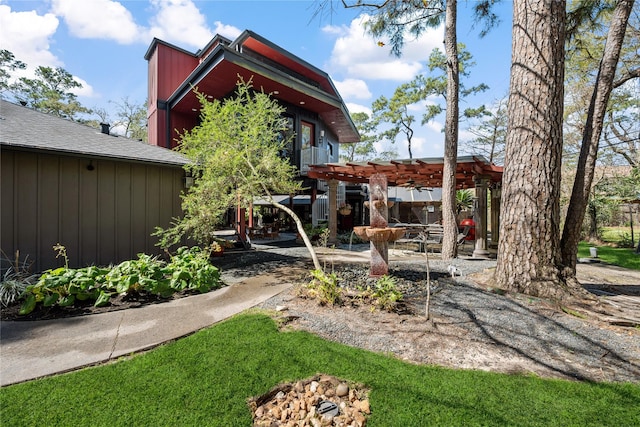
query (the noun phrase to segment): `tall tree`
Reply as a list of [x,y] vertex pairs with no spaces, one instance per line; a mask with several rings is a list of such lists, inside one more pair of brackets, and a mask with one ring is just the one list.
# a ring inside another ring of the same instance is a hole
[[504,288],[537,296],[560,298],[566,295],[567,289],[560,275],[560,215],[559,202],[562,132],[566,10],[566,2],[554,0],[513,0],[512,60],[505,161],[502,188],[501,220],[497,267],[495,275],[498,285]]
[[[442,258],[446,260],[457,257],[457,246],[456,241],[458,230],[455,212],[456,207],[455,203],[458,132],[458,111],[459,74],[456,24],[457,24],[457,0],[427,0],[421,1],[411,0],[406,2],[390,1],[371,2],[356,1],[351,7],[367,7],[374,10],[374,15],[368,23],[368,30],[376,38],[385,35],[389,37],[393,53],[400,56],[405,42],[405,38],[408,34],[418,36],[429,28],[441,25],[444,19],[445,31],[445,55],[447,63],[447,76],[445,126],[445,137],[442,198],[443,233]],[[342,1],[347,6],[347,2]]]
[[356,143],[351,143],[341,144],[340,159],[343,162],[353,162],[371,160],[378,158],[386,158],[388,152],[377,153],[375,146],[378,137],[375,133],[375,124],[369,115],[363,112],[359,112],[350,114],[360,135],[360,141]]
[[467,131],[474,135],[475,138],[465,143],[465,147],[466,151],[477,155],[481,155],[488,159],[489,162],[501,165],[504,163],[504,152],[507,127],[507,99],[506,97],[496,101],[492,107],[488,108],[480,119],[479,123],[468,128]]
[[128,97],[124,97],[118,102],[114,102],[116,109],[116,121],[113,125],[114,127],[121,128],[126,137],[147,142],[147,115],[146,102],[140,104],[130,101]]
[[13,53],[4,49],[0,49],[0,95],[9,90],[10,86],[9,80],[10,82],[11,73],[19,69],[26,69],[26,64],[16,59]]
[[18,82],[12,85],[11,88],[17,100],[25,103],[32,108],[50,114],[63,118],[78,121],[80,114],[90,114],[91,110],[81,105],[76,96],[71,90],[82,88],[82,84],[75,80],[73,76],[67,71],[60,67],[55,68],[40,66],[35,71],[36,79],[31,79],[24,77],[20,78]]
[[605,46],[588,109],[574,184],[562,236],[561,245],[562,263],[566,269],[564,274],[570,277],[575,277],[578,243],[594,176],[600,138],[605,120],[609,98],[614,85],[614,79],[627,24],[635,0],[619,0],[613,13]]
[[256,197],[266,198],[271,204],[287,213],[294,221],[310,253],[316,269],[321,270],[319,260],[298,216],[287,206],[275,201],[271,194],[295,194],[301,187],[300,181],[296,179],[296,168],[281,153],[288,143],[288,129],[286,120],[283,116],[285,109],[266,94],[254,91],[250,83],[239,81],[234,98],[209,101],[204,94],[198,94],[201,105],[200,124],[180,137],[179,151],[192,161],[186,167],[195,179],[194,184],[183,198],[184,217],[176,221],[171,228],[166,230],[158,229],[156,233],[160,238],[160,245],[166,247],[176,243],[186,235],[206,245],[225,211],[235,206],[248,207]]
[[410,106],[417,103],[421,100],[421,96],[412,83],[405,83],[396,88],[392,97],[388,98],[384,96],[379,97],[372,105],[373,115],[376,126],[385,125],[391,125],[380,133],[381,137],[393,143],[401,133],[406,137],[409,159],[413,158],[412,151],[412,140],[414,133],[414,123],[416,120],[415,116],[410,112]]
[[[409,158],[413,158],[411,146],[416,118],[411,112],[413,105],[430,98],[443,99],[446,103],[447,95],[447,58],[441,50],[437,48],[430,54],[428,62],[429,74],[416,76],[411,82],[400,85],[389,100],[383,95],[375,101],[372,106],[375,121],[378,126],[382,124],[391,125],[380,134],[387,140],[394,142],[400,134],[405,134],[408,146]],[[459,77],[466,77],[470,76],[470,69],[475,63],[470,52],[466,48],[464,44],[458,43],[458,49]],[[430,103],[423,114],[421,123],[425,124],[433,120],[447,108],[439,103]],[[487,90],[488,85],[480,84],[467,89],[461,80],[458,87],[461,98]],[[465,109],[460,119],[477,117],[486,114],[485,106],[477,108],[469,108]]]
[[446,5],[445,20],[445,54],[447,61],[447,80],[446,97],[447,105],[445,115],[445,134],[442,187],[442,211],[443,223],[442,258],[446,260],[457,257],[457,242],[458,230],[456,210],[456,177],[458,146],[459,90],[459,68],[457,42],[457,0],[448,0]]

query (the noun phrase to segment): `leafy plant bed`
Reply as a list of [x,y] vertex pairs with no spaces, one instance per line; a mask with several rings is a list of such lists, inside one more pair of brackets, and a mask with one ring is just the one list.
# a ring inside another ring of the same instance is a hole
[[1,309],[0,314],[1,321],[31,321],[56,319],[83,316],[142,307],[147,305],[164,303],[190,296],[200,294],[200,292],[187,290],[177,292],[166,298],[161,297],[150,293],[134,293],[123,295],[119,295],[110,299],[110,304],[102,306],[95,306],[92,301],[78,301],[71,306],[65,307],[57,306],[45,307],[41,305],[37,306],[33,311],[25,315],[19,315],[20,306],[20,302]]
[[117,265],[104,268],[93,266],[75,269],[69,267],[65,247],[59,244],[53,247],[65,260],[65,266],[45,271],[35,284],[29,284],[20,297],[20,307],[17,315],[28,316],[35,311],[46,313],[42,317],[57,316],[66,310],[77,315],[78,311],[83,314],[88,310],[94,312],[103,307],[123,305],[123,301],[134,301],[134,307],[141,300],[153,302],[168,298],[177,293],[204,293],[222,286],[219,269],[209,262],[209,253],[197,247],[180,247],[168,263],[147,254],[139,254],[137,260],[126,260]]

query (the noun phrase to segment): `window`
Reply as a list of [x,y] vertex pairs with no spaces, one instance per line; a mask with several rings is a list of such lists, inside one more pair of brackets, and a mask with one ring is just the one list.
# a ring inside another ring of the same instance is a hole
[[315,145],[313,140],[314,134],[313,124],[305,122],[301,122],[301,147],[303,150],[311,147]]

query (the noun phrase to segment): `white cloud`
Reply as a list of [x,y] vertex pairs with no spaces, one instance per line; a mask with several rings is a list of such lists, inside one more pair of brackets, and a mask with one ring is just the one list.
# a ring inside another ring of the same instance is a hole
[[346,103],[347,108],[351,114],[352,113],[363,112],[370,116],[372,115],[372,111],[370,106],[365,106],[360,104],[350,103]]
[[111,0],[52,0],[52,12],[63,18],[68,27],[71,34],[77,37],[87,39],[102,39],[113,40],[121,44],[130,44],[141,40],[145,31],[136,24],[130,11],[119,2]]
[[91,85],[83,79],[82,79],[74,75],[74,80],[78,82],[82,85],[82,88],[76,88],[72,90],[72,94],[73,93],[78,96],[93,98],[98,96]]
[[[368,14],[363,14],[351,22],[350,26],[327,26],[322,28],[326,34],[339,36],[335,43],[329,64],[334,74],[343,73],[348,78],[375,79],[382,79],[398,81],[408,81],[422,70],[424,64],[433,48],[442,45],[443,31],[442,27],[428,30],[418,40],[407,37],[400,59],[390,55],[391,49],[386,39],[376,40],[365,31],[364,24],[369,18]],[[381,47],[378,42],[386,43]]]
[[372,95],[365,81],[360,79],[347,79],[343,81],[334,81],[336,87],[339,93],[343,99],[369,99]]
[[215,30],[214,28],[215,33],[228,38],[232,40],[236,38],[240,35],[242,31],[236,27],[231,25],[226,25],[216,20],[215,25]]
[[234,26],[226,25],[216,21],[214,31],[207,26],[206,18],[194,4],[191,0],[151,0],[152,5],[157,9],[157,14],[152,18],[151,22],[150,35],[180,45],[187,45],[198,48],[202,48],[217,34],[233,39],[242,32]]
[[38,15],[36,11],[14,12],[8,5],[0,5],[0,47],[12,52],[16,59],[26,63],[31,70],[40,65],[47,66],[61,66],[63,62],[50,52],[50,40],[57,30],[59,22],[55,15],[50,13],[43,15]]

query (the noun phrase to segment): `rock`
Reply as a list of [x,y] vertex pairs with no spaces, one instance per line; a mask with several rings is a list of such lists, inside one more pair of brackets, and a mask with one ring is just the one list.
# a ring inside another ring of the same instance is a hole
[[276,407],[274,407],[271,411],[272,414],[275,419],[280,419],[280,417],[282,412],[280,408]]
[[312,381],[310,385],[310,391],[314,393],[316,392],[319,385],[320,384],[316,381]]
[[324,395],[328,398],[332,397],[336,395],[336,391],[332,388],[328,388],[324,393]]
[[337,396],[342,397],[343,397],[349,394],[349,388],[346,384],[342,383],[340,383],[337,387],[335,391]]
[[356,422],[358,426],[363,426],[366,420],[366,418],[362,413],[358,412],[356,412],[353,416],[355,422]]
[[280,312],[288,310],[288,307],[287,307],[283,305],[277,305],[275,309],[278,312]]
[[366,414],[370,414],[371,413],[369,400],[367,399],[360,401],[359,404],[360,411],[361,411]]
[[257,408],[255,412],[255,417],[258,418],[262,417],[264,414],[264,408],[265,407],[261,406]]
[[286,398],[286,394],[282,391],[279,391],[276,395],[276,399],[280,400],[284,400]]

